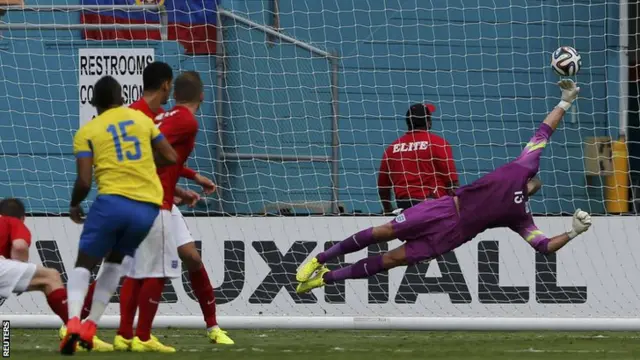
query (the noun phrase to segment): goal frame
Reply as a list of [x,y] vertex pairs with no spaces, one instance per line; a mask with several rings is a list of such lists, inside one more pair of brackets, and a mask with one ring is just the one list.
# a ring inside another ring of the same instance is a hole
[[[252,328],[259,329],[280,328],[303,329],[347,329],[442,330],[537,331],[541,330],[574,331],[594,330],[599,331],[640,331],[640,319],[628,318],[545,318],[465,317],[392,317],[318,316],[307,317],[301,316],[220,316],[219,321],[223,327],[231,329]],[[332,77],[332,105],[333,115],[332,156],[325,159],[308,159],[308,161],[331,161],[333,186],[332,203],[334,213],[338,212],[338,174],[339,148],[338,125],[339,118],[338,107],[338,82],[339,60],[338,56],[320,49],[276,31],[270,27],[256,23],[222,8],[218,8],[218,20],[226,16],[280,40],[300,46],[331,61]],[[627,1],[620,1],[620,104],[621,114],[620,131],[623,136],[626,126],[625,102],[622,97],[627,95],[626,87],[627,45],[627,26],[622,24],[628,22]],[[3,315],[3,320],[9,320],[12,326],[18,328],[55,328],[61,325],[59,319],[53,315]],[[107,28],[125,28],[138,29],[141,25],[111,24],[94,25],[50,24],[1,24],[0,29],[27,30],[87,29],[90,25],[100,29]],[[202,315],[188,316],[158,316],[154,323],[155,327],[203,328]],[[218,91],[216,95],[216,106],[218,114],[223,114],[224,101],[224,51],[222,41],[218,41]],[[52,7],[27,6],[8,10],[33,11],[81,11],[83,6]],[[109,315],[103,317],[100,323],[101,327],[114,328],[118,326],[119,316]],[[221,165],[226,158],[242,158],[243,154],[226,154],[219,151],[217,164]],[[166,35],[166,25],[144,25],[144,28],[161,28]],[[218,129],[224,127],[222,116],[217,116]],[[218,148],[223,150],[223,138],[218,134]],[[221,25],[218,29],[218,39],[223,41]],[[276,159],[270,158],[270,160],[286,161],[286,158]],[[122,8],[122,6],[113,6],[109,9]],[[222,169],[217,168],[219,175]]]

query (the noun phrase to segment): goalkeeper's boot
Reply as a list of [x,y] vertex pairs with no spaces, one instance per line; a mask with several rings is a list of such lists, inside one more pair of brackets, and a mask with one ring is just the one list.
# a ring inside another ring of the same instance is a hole
[[322,266],[316,275],[307,281],[299,283],[295,291],[299,294],[306,293],[316,288],[323,287],[325,284],[323,276],[330,270],[326,267]]
[[[92,351],[99,352],[110,352],[114,351],[114,346],[102,340],[96,336],[94,336],[93,341],[93,347]],[[67,330],[63,324],[59,330],[59,337],[61,341],[66,336]],[[80,345],[76,349],[76,351],[81,352],[88,350]]]
[[153,336],[147,341],[142,341],[137,336],[132,340],[131,347],[131,352],[150,352],[171,353],[175,353],[176,349],[170,346],[165,345],[160,342],[157,338]]
[[132,339],[127,339],[120,335],[116,335],[114,339],[113,346],[113,347],[115,351],[120,351],[124,352],[131,351]]
[[214,327],[213,329],[208,332],[208,337],[212,343],[227,345],[231,345],[235,344],[233,340],[228,336],[226,331],[224,331],[218,327]]
[[299,282],[305,282],[309,280],[313,276],[315,272],[323,266],[323,265],[319,263],[316,257],[314,257],[308,262],[300,267],[296,275],[296,280]]
[[73,317],[67,322],[65,334],[60,344],[60,353],[63,355],[72,355],[75,353],[80,336],[81,330],[82,325],[79,317]]

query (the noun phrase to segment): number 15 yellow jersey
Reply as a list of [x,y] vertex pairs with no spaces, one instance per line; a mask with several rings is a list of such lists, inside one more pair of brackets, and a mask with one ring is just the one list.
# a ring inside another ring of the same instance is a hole
[[106,111],[81,127],[75,135],[74,140],[74,153],[76,158],[87,157],[93,157],[94,171],[99,195],[119,195],[133,200],[161,205],[163,196],[163,190],[157,174],[153,156],[152,143],[161,140],[163,136],[150,118],[138,111],[124,107],[118,107]]

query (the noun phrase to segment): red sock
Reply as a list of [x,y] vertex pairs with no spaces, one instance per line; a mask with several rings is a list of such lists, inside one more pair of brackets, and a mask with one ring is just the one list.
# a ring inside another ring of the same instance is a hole
[[150,339],[152,324],[158,309],[158,308],[165,282],[165,278],[148,278],[143,280],[142,286],[140,290],[140,294],[138,300],[139,312],[138,323],[136,329],[136,336],[140,338],[143,341],[147,341]]
[[48,304],[55,314],[58,315],[65,325],[68,321],[68,316],[67,293],[66,288],[62,287],[53,291],[46,296]]
[[85,297],[85,300],[81,314],[81,319],[85,319],[89,315],[91,308],[93,298],[94,290],[95,292],[96,282],[94,281],[90,283],[87,293]]
[[138,305],[138,298],[143,280],[141,279],[136,279],[125,277],[120,290],[120,325],[117,334],[127,339],[133,339],[133,325],[136,312]]
[[204,266],[201,266],[200,269],[189,272],[190,279],[192,288],[201,308],[207,328],[210,328],[217,325],[215,297],[214,290],[208,276],[208,274]]

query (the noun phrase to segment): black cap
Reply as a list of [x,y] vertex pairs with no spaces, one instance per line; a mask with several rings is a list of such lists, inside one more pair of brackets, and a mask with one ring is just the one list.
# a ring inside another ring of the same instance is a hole
[[431,114],[436,111],[436,107],[432,104],[426,103],[418,103],[413,105],[407,110],[406,117],[407,125],[409,129],[413,129],[417,127],[427,127],[427,123],[431,121]]

